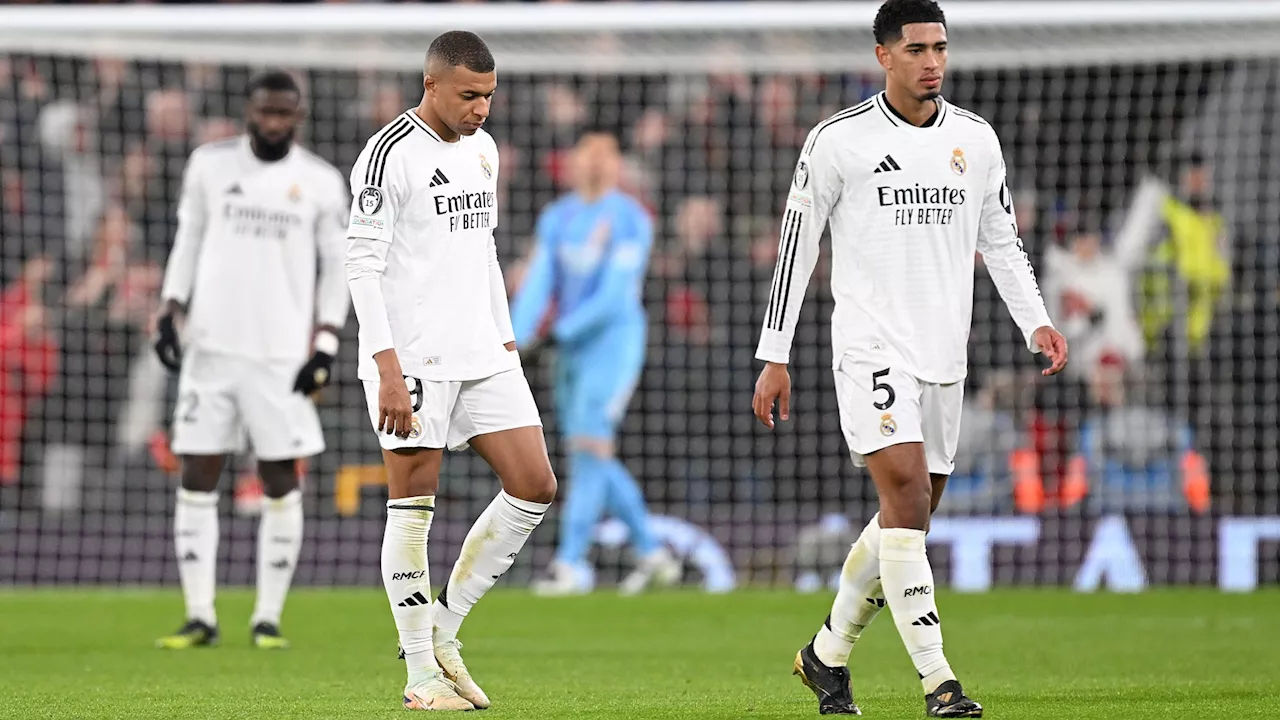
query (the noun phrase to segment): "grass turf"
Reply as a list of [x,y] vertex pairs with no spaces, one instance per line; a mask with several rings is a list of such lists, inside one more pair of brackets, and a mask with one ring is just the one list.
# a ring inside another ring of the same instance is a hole
[[[399,700],[404,676],[384,595],[375,590],[297,591],[290,597],[284,628],[294,647],[286,652],[257,652],[249,647],[247,625],[253,597],[245,591],[222,591],[218,600],[224,640],[219,648],[166,653],[152,648],[153,639],[176,628],[182,612],[178,592],[8,590],[0,593],[0,718],[403,718]],[[559,600],[538,599],[516,591],[497,591],[480,604],[462,631],[469,667],[496,703],[482,718],[802,718],[816,716],[815,698],[790,675],[792,657],[827,613],[830,596],[750,591],[721,596],[684,593],[622,599],[606,594]],[[943,595],[940,600],[949,658],[990,718],[1273,718],[1280,654],[1280,594],[1223,595],[1210,591],[1161,591],[1140,595],[1078,595],[1057,591],[1002,591],[985,595]],[[856,695],[867,717],[923,718],[922,692],[887,613],[864,636],[852,659]]]

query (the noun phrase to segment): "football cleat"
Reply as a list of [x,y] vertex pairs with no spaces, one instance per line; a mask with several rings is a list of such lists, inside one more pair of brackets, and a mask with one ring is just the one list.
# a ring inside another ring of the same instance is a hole
[[403,699],[404,708],[410,710],[445,711],[467,711],[476,709],[472,704],[458,694],[456,686],[439,672],[434,672],[425,680],[411,687],[406,687]]
[[983,709],[981,705],[965,695],[959,682],[955,680],[949,680],[944,682],[932,693],[926,696],[926,708],[928,717],[971,718],[979,718],[983,716]]
[[487,709],[491,704],[489,698],[473,679],[465,665],[460,653],[462,646],[461,642],[455,639],[447,642],[439,642],[434,644],[434,655],[444,674],[445,678],[454,684],[458,694],[469,702],[477,709]]
[[680,581],[682,568],[679,560],[665,547],[660,547],[640,560],[636,568],[623,579],[619,586],[619,593],[625,596],[635,595],[650,587],[671,587]]
[[827,667],[816,657],[812,642],[796,653],[793,668],[793,674],[799,676],[803,684],[817,695],[819,703],[819,714],[826,715],[830,714],[861,715],[860,710],[854,702],[849,671],[847,667]]
[[546,597],[558,597],[588,594],[592,589],[589,570],[575,565],[557,560],[552,562],[548,578],[539,580],[534,582],[532,588],[535,595]]
[[172,635],[160,638],[156,642],[156,647],[161,649],[180,650],[196,647],[211,647],[218,644],[219,634],[216,626],[211,626],[199,620],[189,620],[182,628]]
[[281,636],[278,626],[270,623],[262,622],[254,626],[252,633],[252,644],[259,649],[277,650],[288,649],[290,645],[289,641]]

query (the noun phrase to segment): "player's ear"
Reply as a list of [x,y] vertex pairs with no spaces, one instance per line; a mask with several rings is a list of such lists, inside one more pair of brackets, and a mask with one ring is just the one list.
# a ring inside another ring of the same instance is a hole
[[884,70],[891,70],[891,57],[889,49],[885,45],[877,44],[875,49],[877,60]]

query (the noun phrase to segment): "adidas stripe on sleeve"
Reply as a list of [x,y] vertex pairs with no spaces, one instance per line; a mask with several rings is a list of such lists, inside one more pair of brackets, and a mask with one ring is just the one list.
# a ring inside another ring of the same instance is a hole
[[819,254],[819,242],[841,190],[842,179],[833,160],[832,150],[822,137],[823,130],[852,113],[862,112],[861,108],[854,108],[830,119],[814,128],[807,138],[796,166],[784,211],[777,259],[756,356],[760,360],[785,364],[789,362],[790,351],[802,301]]
[[393,336],[380,281],[386,267],[401,195],[401,167],[398,156],[393,157],[391,150],[414,130],[409,119],[402,117],[369,140],[354,166],[350,178],[353,197],[347,232],[348,246],[346,259],[347,277],[353,306],[358,319],[361,353],[370,356],[394,347]]

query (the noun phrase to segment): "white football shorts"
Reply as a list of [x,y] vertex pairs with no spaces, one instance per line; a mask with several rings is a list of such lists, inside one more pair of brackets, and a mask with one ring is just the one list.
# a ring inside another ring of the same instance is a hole
[[246,448],[246,436],[258,460],[277,461],[310,457],[325,450],[324,436],[316,408],[311,399],[292,390],[302,364],[270,362],[191,348],[184,355],[180,372],[178,400],[175,405],[171,449],[176,455],[217,455],[243,452]]
[[466,450],[472,437],[521,427],[542,426],[540,415],[522,368],[513,368],[483,379],[467,381],[424,381],[407,375],[405,380],[414,409],[411,434],[405,440],[378,430],[380,381],[363,381],[371,422],[382,448],[390,450],[405,448],[447,448],[454,451]]
[[896,444],[915,442],[923,442],[928,470],[931,474],[950,475],[954,469],[954,460],[958,444],[963,400],[963,381],[944,385],[924,382],[902,370],[890,353],[869,352],[858,356],[846,355],[834,373],[842,429],[856,466],[865,467],[863,456]]

